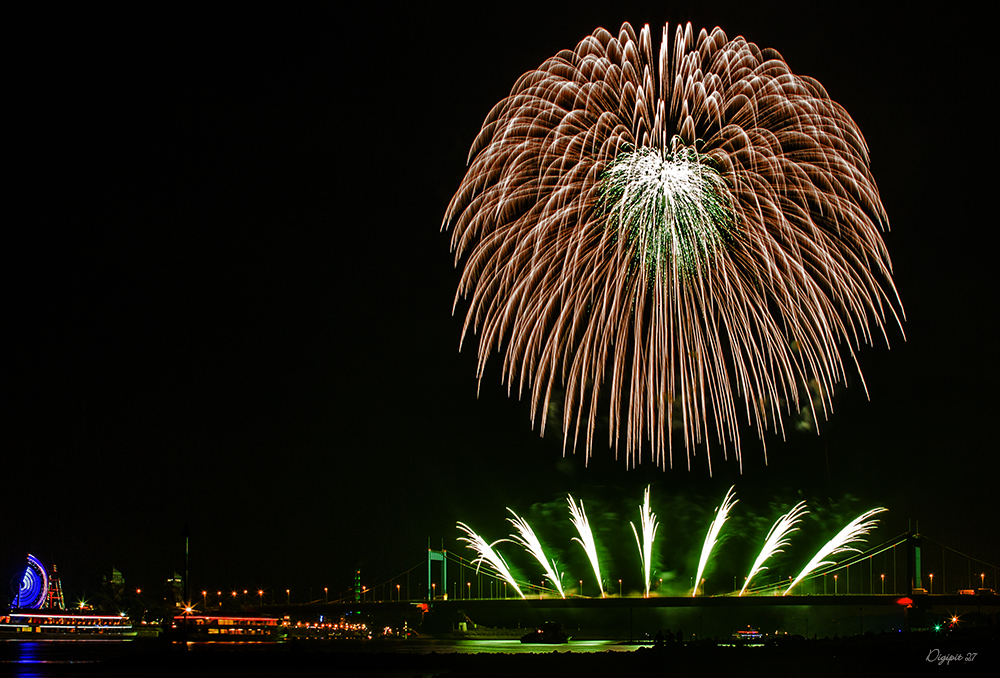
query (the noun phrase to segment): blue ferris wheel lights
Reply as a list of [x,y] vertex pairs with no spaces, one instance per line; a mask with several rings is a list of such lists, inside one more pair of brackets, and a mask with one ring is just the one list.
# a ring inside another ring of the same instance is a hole
[[18,607],[25,609],[39,609],[43,607],[48,597],[49,580],[47,572],[40,560],[31,554],[27,555],[27,566],[18,593]]

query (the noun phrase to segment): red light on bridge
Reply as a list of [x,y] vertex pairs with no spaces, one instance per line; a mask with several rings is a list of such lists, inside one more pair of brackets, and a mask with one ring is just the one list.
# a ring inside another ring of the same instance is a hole
[[908,607],[912,607],[913,601],[910,597],[903,597],[897,600],[897,604],[903,606]]

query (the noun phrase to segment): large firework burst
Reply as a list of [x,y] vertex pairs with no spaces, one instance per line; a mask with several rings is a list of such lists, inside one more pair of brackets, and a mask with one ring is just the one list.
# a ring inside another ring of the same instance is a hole
[[648,25],[638,33],[626,23],[616,36],[602,29],[518,79],[509,96],[492,109],[471,149],[469,169],[444,218],[458,262],[466,259],[456,299],[470,298],[464,330],[479,333],[479,378],[491,351],[505,345],[503,375],[509,390],[530,388],[533,420],[544,434],[550,401],[565,389],[562,427],[575,446],[581,435],[590,458],[600,395],[607,396],[610,444],[617,448],[624,431],[627,462],[638,463],[647,438],[657,464],[673,464],[671,430],[680,429],[687,454],[711,434],[740,454],[739,409],[762,435],[771,426],[782,433],[782,409],[798,409],[798,387],[815,383],[826,415],[835,384],[846,378],[841,343],[854,364],[856,347],[886,333],[887,318],[900,323],[889,258],[879,232],[888,223],[869,165],[867,145],[851,117],[811,78],[794,75],[778,53],[715,30],[695,35],[690,24],[677,28],[671,45],[666,28],[655,52]]

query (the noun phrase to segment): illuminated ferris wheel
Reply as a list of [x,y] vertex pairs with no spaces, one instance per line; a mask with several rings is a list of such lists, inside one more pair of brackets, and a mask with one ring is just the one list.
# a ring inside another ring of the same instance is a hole
[[41,609],[47,601],[49,590],[49,578],[45,566],[34,556],[28,553],[27,564],[17,595],[15,607],[22,609]]

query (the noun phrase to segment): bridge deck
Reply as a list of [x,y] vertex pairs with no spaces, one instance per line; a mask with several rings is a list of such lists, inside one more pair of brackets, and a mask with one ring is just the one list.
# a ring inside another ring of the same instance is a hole
[[[838,595],[771,596],[657,597],[644,598],[638,597],[584,598],[471,599],[420,601],[335,602],[288,606],[298,612],[308,607],[329,612],[350,610],[361,611],[382,611],[411,609],[416,605],[429,602],[437,610],[474,608],[499,610],[510,609],[607,609],[676,607],[681,608],[769,607],[782,606],[882,606],[891,607],[905,605],[901,600],[909,597],[917,607],[924,608],[935,606],[977,606],[1000,607],[1000,597],[993,595],[922,595],[904,596],[900,594],[870,595],[844,594]],[[270,611],[286,606],[267,606]]]

